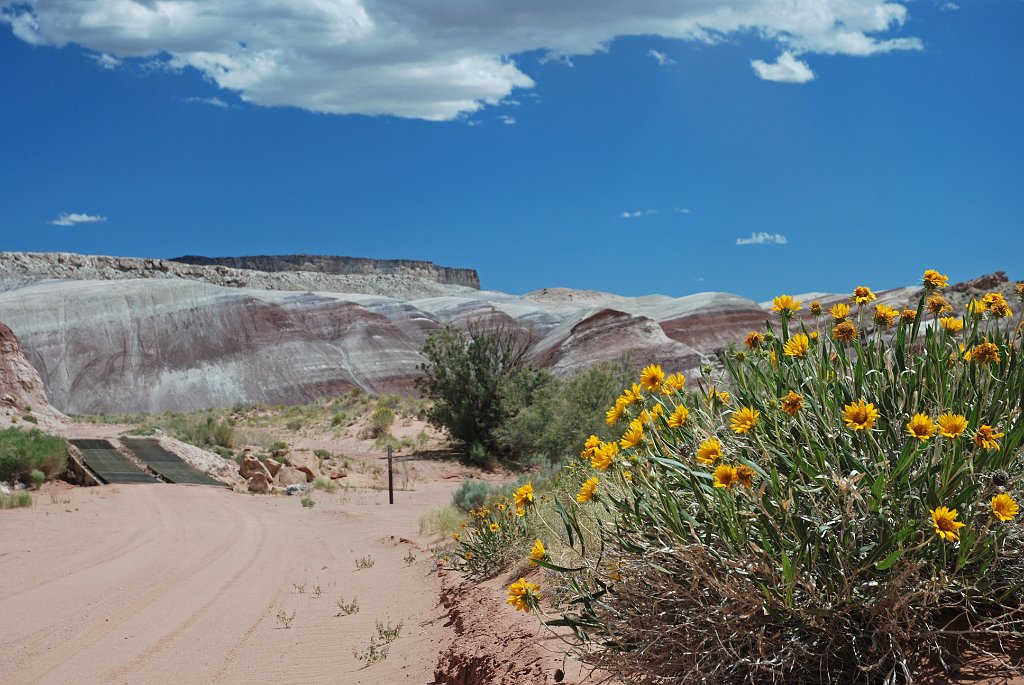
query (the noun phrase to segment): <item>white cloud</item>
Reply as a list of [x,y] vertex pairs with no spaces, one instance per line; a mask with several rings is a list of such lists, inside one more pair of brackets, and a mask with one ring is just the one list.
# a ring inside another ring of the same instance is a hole
[[658,210],[654,209],[648,209],[646,210],[628,211],[622,212],[619,216],[619,218],[627,219],[644,217],[654,215],[658,213]]
[[775,63],[767,63],[761,60],[752,60],[751,65],[759,77],[765,80],[786,83],[804,83],[814,79],[815,75],[806,63],[795,58],[792,53],[787,51],[780,55]]
[[689,208],[675,207],[674,206],[673,211],[674,213],[683,214],[690,214],[691,210]]
[[292,106],[322,113],[384,115],[448,121],[501,102],[518,89],[532,89],[535,81],[523,71],[514,56],[535,53],[569,66],[573,59],[607,49],[620,36],[655,36],[664,39],[717,44],[737,35],[754,34],[776,45],[783,56],[774,64],[754,62],[760,76],[806,81],[811,69],[794,57],[821,54],[865,55],[923,47],[916,37],[892,36],[907,20],[906,0],[689,0],[685,3],[662,0],[518,0],[514,2],[473,2],[404,0],[36,0],[0,0],[0,23],[8,24],[16,37],[31,44],[61,46],[72,43],[117,60],[133,59],[141,65],[157,61],[174,70],[194,69],[219,87],[237,92],[243,101],[263,106]]
[[777,233],[759,232],[755,232],[748,238],[736,238],[736,244],[739,245],[788,244],[788,240],[784,235]]
[[960,5],[954,2],[946,2],[939,7],[940,11],[956,11],[960,9]]
[[92,59],[104,70],[113,70],[122,65],[122,61],[106,53],[99,53],[101,54],[87,55]]
[[676,61],[671,58],[666,54],[656,50],[652,49],[648,51],[647,55],[655,59],[661,67],[676,64]]
[[233,106],[217,97],[189,97],[184,100],[185,102],[199,104],[204,104],[225,109]]
[[57,226],[70,226],[82,223],[91,223],[104,222],[108,219],[104,216],[92,215],[81,213],[61,213],[58,218],[48,222],[49,224]]

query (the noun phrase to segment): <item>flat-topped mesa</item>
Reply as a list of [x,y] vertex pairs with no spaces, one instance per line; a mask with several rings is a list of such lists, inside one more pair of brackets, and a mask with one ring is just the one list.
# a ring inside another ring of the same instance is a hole
[[394,275],[413,276],[442,283],[481,289],[477,270],[439,266],[429,261],[400,259],[379,259],[322,255],[295,254],[291,255],[272,255],[229,257],[211,257],[188,255],[169,260],[180,263],[203,266],[225,266],[231,268],[268,272],[307,271],[337,275]]

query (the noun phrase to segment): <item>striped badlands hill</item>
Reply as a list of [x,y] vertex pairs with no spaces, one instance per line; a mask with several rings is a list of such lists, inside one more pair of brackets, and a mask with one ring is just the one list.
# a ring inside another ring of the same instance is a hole
[[[54,406],[68,413],[182,411],[238,403],[297,404],[357,387],[368,391],[411,393],[423,359],[419,351],[430,332],[448,323],[461,327],[484,320],[529,328],[535,335],[534,361],[561,375],[626,354],[637,367],[653,361],[691,376],[719,351],[742,340],[747,331],[763,327],[769,313],[764,305],[726,293],[706,293],[677,298],[660,295],[631,298],[606,293],[555,288],[519,295],[482,290],[407,275],[340,276],[329,274],[249,271],[239,276],[225,266],[167,265],[160,260],[128,260],[128,273],[113,267],[122,258],[87,259],[80,256],[0,253],[0,318],[17,334],[28,360],[38,370]],[[879,293],[888,302],[916,301],[917,287]],[[992,283],[1012,290],[1004,275],[997,274]]]

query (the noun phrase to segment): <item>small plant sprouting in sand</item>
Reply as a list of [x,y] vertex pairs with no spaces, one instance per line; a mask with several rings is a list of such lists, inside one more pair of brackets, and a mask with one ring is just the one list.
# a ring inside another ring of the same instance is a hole
[[320,585],[315,585],[312,590],[312,595],[317,598],[319,598],[322,594],[322,589]]
[[372,568],[375,564],[375,559],[371,556],[367,555],[355,561],[356,568],[357,570],[366,569]]
[[353,656],[357,659],[365,662],[367,666],[375,664],[388,658],[390,646],[386,643],[378,643],[375,637],[371,636],[369,642],[364,650],[360,652],[358,649],[353,649]]
[[339,597],[336,601],[336,605],[340,611],[336,616],[350,615],[359,612],[360,609],[357,596],[352,598],[351,602],[347,603],[345,602],[344,597]]
[[289,629],[296,616],[296,612],[294,609],[289,615],[281,608],[276,615],[277,620],[285,629]]
[[403,625],[401,621],[392,627],[389,620],[385,623],[378,619],[376,622],[376,628],[378,637],[385,645],[389,644],[400,637],[401,632]]
[[412,565],[416,560],[416,556],[410,550],[407,554],[403,559],[407,567]]
[[307,497],[302,497],[300,501],[301,505],[305,508],[310,508],[314,506],[315,502],[313,498],[306,496]]
[[305,592],[307,581],[303,581],[301,584],[297,583],[293,583],[293,588],[297,594],[304,594]]

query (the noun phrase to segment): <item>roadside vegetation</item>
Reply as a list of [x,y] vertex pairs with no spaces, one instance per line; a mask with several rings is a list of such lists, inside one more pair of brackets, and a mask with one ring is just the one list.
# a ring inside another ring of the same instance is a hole
[[[599,413],[615,434],[609,439],[597,433],[579,442],[576,457],[542,487],[525,484],[511,494],[476,507],[448,554],[450,563],[476,577],[515,570],[508,601],[515,610],[542,612],[548,625],[570,628],[580,657],[625,681],[732,683],[893,683],[914,681],[926,672],[958,670],[966,659],[985,658],[985,672],[1018,669],[1003,655],[1021,644],[1024,538],[1019,507],[1024,471],[1024,366],[1020,357],[1024,285],[1018,285],[1020,300],[1012,305],[995,292],[954,313],[942,296],[947,277],[929,269],[917,308],[899,311],[878,303],[869,287],[858,287],[848,302],[826,311],[783,294],[774,300],[775,321],[753,332],[724,359],[724,375],[686,380],[651,364]],[[794,314],[806,306],[812,315],[800,321]]]
[[46,434],[37,429],[23,430],[19,428],[10,428],[0,432],[0,481],[16,481],[39,488],[45,481],[56,477],[65,471],[67,464],[67,443],[63,438]]

